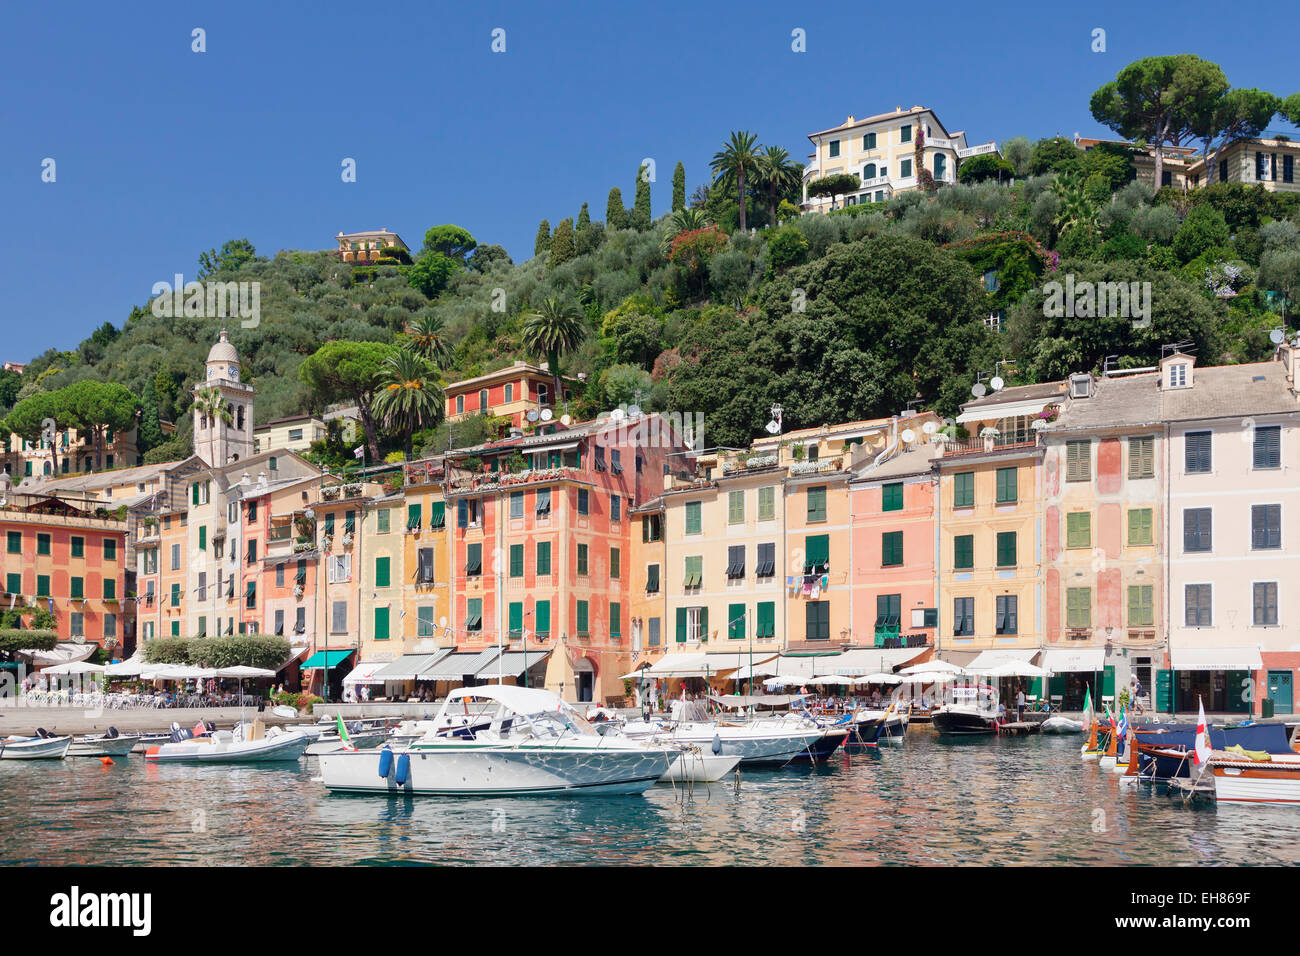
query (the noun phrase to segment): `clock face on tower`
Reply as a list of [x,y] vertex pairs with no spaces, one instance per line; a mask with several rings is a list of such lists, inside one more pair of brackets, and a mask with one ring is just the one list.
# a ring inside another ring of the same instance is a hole
[[231,366],[228,368],[229,378],[234,381],[238,381],[238,368],[235,366]]

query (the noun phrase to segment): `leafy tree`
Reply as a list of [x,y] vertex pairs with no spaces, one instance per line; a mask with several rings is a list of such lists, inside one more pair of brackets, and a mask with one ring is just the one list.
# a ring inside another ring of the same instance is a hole
[[150,379],[146,384],[140,402],[142,412],[137,437],[137,447],[142,454],[163,443],[164,439],[160,420],[157,391],[154,381]]
[[[4,425],[7,430],[34,444],[38,443],[44,437],[46,422],[52,419],[56,433],[68,428],[78,426],[78,420],[69,405],[66,393],[60,390],[51,392],[38,392],[18,401],[5,420]],[[59,443],[57,438],[50,446],[54,474],[59,472]]]
[[429,298],[435,298],[446,289],[458,268],[456,260],[438,251],[434,250],[423,253],[408,272],[409,285]]
[[605,220],[607,229],[624,229],[629,227],[629,215],[623,204],[621,193],[618,187],[612,187],[608,196]]
[[1006,140],[1002,145],[1001,154],[1013,167],[1017,178],[1024,178],[1031,174],[1032,169],[1031,165],[1033,150],[1033,145],[1026,137],[1020,136]]
[[559,355],[574,351],[586,336],[580,311],[569,301],[552,297],[543,300],[539,306],[525,317],[522,339],[524,347],[533,353],[546,355],[554,380],[556,402],[563,393],[559,364]]
[[634,204],[631,217],[632,226],[641,231],[648,229],[652,220],[650,186],[648,175],[648,167],[643,166],[638,169],[636,179]]
[[1094,119],[1128,139],[1142,139],[1155,149],[1154,189],[1160,189],[1163,170],[1163,149],[1165,145],[1179,146],[1194,134],[1198,125],[1229,88],[1220,66],[1190,54],[1142,58],[1123,68],[1114,81],[1104,84],[1091,96],[1090,109]]
[[675,167],[673,177],[671,210],[674,212],[685,208],[685,176],[683,163],[679,161]]
[[437,252],[456,262],[463,267],[469,255],[478,245],[477,240],[466,230],[456,225],[446,224],[433,227],[426,231],[421,253]]
[[444,399],[442,390],[433,374],[433,370],[425,359],[412,351],[400,350],[386,358],[381,368],[379,385],[374,394],[372,409],[374,415],[390,433],[401,435],[406,458],[410,460],[414,432],[437,426],[444,414]]
[[1206,180],[1207,184],[1217,175],[1220,155],[1228,144],[1240,138],[1257,136],[1283,108],[1283,101],[1275,94],[1253,89],[1229,89],[1216,99],[1206,97],[1194,117],[1192,133],[1203,143],[1203,154],[1206,158]]
[[5,660],[13,660],[18,652],[26,650],[52,651],[57,643],[57,632],[53,630],[44,630],[13,628],[0,629],[0,655]]
[[534,244],[534,257],[549,253],[551,232],[549,222],[544,218],[539,225]]
[[18,393],[22,383],[20,374],[10,369],[0,370],[0,409],[10,409],[16,401]]
[[602,373],[598,383],[604,400],[603,404],[608,408],[615,408],[624,404],[637,404],[650,395],[653,384],[649,372],[637,365],[618,364],[608,368]]
[[806,260],[809,249],[809,242],[801,231],[790,227],[768,234],[768,260],[775,269],[782,269],[801,264]]
[[1180,261],[1186,263],[1191,261],[1207,250],[1226,245],[1229,238],[1229,231],[1223,215],[1211,206],[1202,204],[1193,208],[1184,220],[1173,240],[1173,251]]
[[550,255],[547,263],[549,268],[553,268],[571,260],[575,255],[575,243],[572,219],[565,218],[557,226],[555,232],[551,238]]
[[860,178],[855,174],[834,174],[814,180],[807,185],[807,194],[811,196],[827,196],[833,198],[854,191],[860,187]]
[[494,266],[500,263],[507,265],[513,264],[511,259],[506,249],[498,244],[479,245],[468,260],[468,268],[472,271],[484,274],[492,270]]
[[1015,169],[1011,163],[990,153],[978,155],[961,163],[958,169],[957,178],[960,183],[971,184],[987,180],[1008,181],[1015,176]]
[[201,254],[199,258],[199,269],[197,277],[200,282],[217,273],[238,271],[244,264],[252,262],[256,259],[255,247],[245,238],[229,240],[222,245],[220,251],[213,249]]
[[371,409],[375,392],[380,385],[386,360],[396,351],[392,345],[376,342],[332,341],[322,346],[299,365],[299,378],[311,390],[316,401],[323,405],[335,401],[350,401],[358,407],[371,460],[380,461],[376,424]]
[[1054,137],[1040,140],[1034,145],[1030,162],[1031,171],[1035,176],[1051,172],[1062,173],[1069,173],[1077,170],[1083,158],[1084,152],[1069,139],[1064,137]]
[[66,404],[69,420],[75,423],[77,428],[89,434],[92,440],[96,470],[102,466],[106,432],[124,432],[135,426],[140,403],[130,390],[119,383],[109,383],[86,379],[67,387],[64,391],[63,400]]
[[714,184],[724,188],[735,186],[739,215],[739,230],[746,231],[746,180],[755,176],[758,170],[758,148],[756,135],[747,131],[733,131],[721,150],[715,153],[709,164],[715,175]]

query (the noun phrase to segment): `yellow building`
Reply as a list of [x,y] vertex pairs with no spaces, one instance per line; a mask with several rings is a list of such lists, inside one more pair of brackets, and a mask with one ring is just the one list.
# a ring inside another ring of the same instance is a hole
[[111,429],[106,432],[102,447],[97,450],[91,436],[79,434],[76,428],[66,428],[57,432],[53,441],[45,439],[33,442],[12,434],[2,459],[4,472],[10,474],[17,482],[27,478],[41,479],[68,475],[135,467],[144,463],[138,448],[136,428],[114,433]]
[[391,254],[385,251],[392,249],[407,251],[408,247],[399,235],[389,231],[385,227],[379,230],[367,231],[351,234],[338,233],[335,238],[338,244],[338,254],[341,260],[347,262],[366,262]]
[[1270,192],[1300,192],[1300,182],[1296,178],[1296,168],[1300,153],[1300,143],[1274,138],[1243,138],[1228,145],[1218,154],[1216,167],[1208,169],[1206,157],[1199,158],[1190,164],[1187,173],[1187,184],[1192,188],[1215,182],[1234,182],[1249,185],[1258,185]]
[[[921,106],[904,109],[900,106],[893,111],[858,119],[851,114],[840,126],[808,134],[814,148],[803,174],[804,196],[802,206],[803,211],[826,212],[844,205],[885,201],[897,193],[919,188],[918,166],[923,165],[938,183],[955,183],[959,162],[967,158],[998,151],[994,142],[968,147],[964,131],[948,131],[932,110]],[[842,197],[808,197],[807,188],[812,181],[836,174],[854,174],[861,180],[858,189]],[[921,145],[921,157],[917,157],[918,137]]]

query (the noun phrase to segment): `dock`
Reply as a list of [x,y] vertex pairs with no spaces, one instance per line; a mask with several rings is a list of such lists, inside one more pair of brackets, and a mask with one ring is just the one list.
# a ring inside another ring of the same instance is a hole
[[999,724],[997,730],[999,735],[1012,735],[1021,736],[1039,732],[1041,731],[1042,725],[1041,721],[1022,721],[1020,722],[1011,722]]

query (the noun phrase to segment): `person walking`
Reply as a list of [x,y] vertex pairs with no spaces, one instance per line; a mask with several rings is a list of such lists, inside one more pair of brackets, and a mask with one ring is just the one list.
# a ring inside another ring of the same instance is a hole
[[1022,722],[1026,704],[1026,694],[1025,696],[1023,685],[1019,685],[1017,696],[1017,720]]

